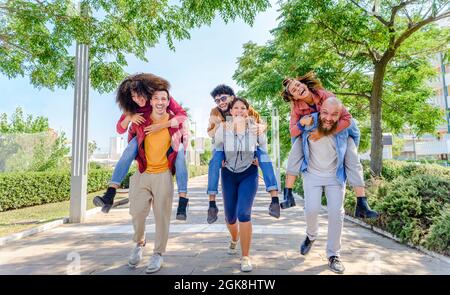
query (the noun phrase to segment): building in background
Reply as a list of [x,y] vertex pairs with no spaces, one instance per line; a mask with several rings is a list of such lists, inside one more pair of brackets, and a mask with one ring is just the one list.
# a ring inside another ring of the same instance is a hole
[[438,72],[438,77],[430,82],[430,86],[434,89],[434,96],[429,98],[429,103],[440,108],[444,114],[444,123],[438,126],[435,134],[428,134],[418,137],[411,133],[406,133],[396,137],[404,142],[404,147],[399,159],[422,159],[424,158],[440,160],[448,160],[448,155],[450,152],[450,107],[449,95],[450,89],[450,65],[444,61],[443,53],[439,53],[430,58],[433,65]]
[[109,154],[109,158],[113,160],[119,160],[121,155],[123,152],[124,151],[126,142],[124,138],[122,137],[110,137]]

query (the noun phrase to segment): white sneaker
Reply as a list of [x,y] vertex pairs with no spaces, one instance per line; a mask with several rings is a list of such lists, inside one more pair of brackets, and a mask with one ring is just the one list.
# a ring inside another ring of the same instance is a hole
[[243,256],[241,259],[241,271],[244,272],[248,272],[252,271],[253,268],[249,257],[247,256]]
[[133,249],[130,255],[128,265],[129,267],[134,268],[137,266],[142,258],[144,245],[137,244]]
[[237,252],[237,247],[238,241],[234,241],[230,240],[229,248],[228,249],[227,253],[231,255],[235,255]]
[[163,259],[161,255],[162,254],[156,253],[152,255],[149,261],[146,271],[147,274],[156,272],[160,270],[162,266],[163,262]]

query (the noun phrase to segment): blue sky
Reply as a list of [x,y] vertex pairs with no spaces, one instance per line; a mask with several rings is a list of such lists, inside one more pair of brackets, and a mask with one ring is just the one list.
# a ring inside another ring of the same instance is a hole
[[[168,79],[172,86],[171,93],[175,99],[190,109],[193,120],[197,122],[197,136],[206,136],[206,130],[209,111],[214,105],[209,93],[217,84],[224,83],[230,85],[235,91],[239,90],[232,76],[237,67],[237,58],[241,55],[243,50],[242,45],[250,40],[262,45],[271,38],[270,31],[277,25],[278,5],[272,0],[272,7],[262,13],[258,14],[252,28],[239,19],[234,23],[225,24],[219,17],[208,28],[207,26],[191,31],[191,39],[175,43],[176,51],[171,51],[164,42],[147,52],[148,63],[143,62],[130,55],[127,60],[128,64],[126,71],[130,73],[143,72],[149,72],[159,75]],[[39,90],[30,85],[28,77],[11,79],[0,74],[0,88],[2,92],[0,99],[0,113],[12,114],[17,106],[21,106],[26,114],[48,116],[51,128],[65,131],[68,138],[72,138],[73,98],[73,89],[51,91],[46,89]],[[109,138],[117,135],[114,128],[121,113],[115,102],[114,93],[100,94],[91,89],[90,93],[89,140],[95,140],[102,151],[107,152],[109,145]]]

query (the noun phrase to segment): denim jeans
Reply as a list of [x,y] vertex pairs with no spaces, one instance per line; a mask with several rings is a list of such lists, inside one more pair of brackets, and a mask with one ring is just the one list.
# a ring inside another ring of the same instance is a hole
[[[110,184],[115,184],[119,186],[122,182],[128,172],[131,165],[133,161],[136,157],[138,149],[138,142],[135,136],[128,144],[121,156],[115,167]],[[185,160],[184,150],[184,146],[180,144],[180,148],[175,162],[176,175],[176,179],[179,193],[183,192],[187,192],[188,173]]]
[[[209,163],[208,172],[208,182],[207,195],[218,195],[218,184],[219,180],[220,170],[222,166],[222,162],[225,158],[224,152],[213,149],[212,154],[212,158]],[[278,187],[271,160],[266,151],[263,150],[258,147],[255,153],[262,171],[264,180],[266,187],[266,191],[278,190]]]
[[128,144],[121,156],[115,167],[110,184],[114,184],[119,186],[127,174],[131,165],[133,161],[136,157],[138,150],[138,142],[137,137],[134,137]]
[[185,157],[184,149],[184,145],[180,143],[180,145],[175,162],[176,176],[176,180],[178,189],[178,193],[187,193],[188,173]]

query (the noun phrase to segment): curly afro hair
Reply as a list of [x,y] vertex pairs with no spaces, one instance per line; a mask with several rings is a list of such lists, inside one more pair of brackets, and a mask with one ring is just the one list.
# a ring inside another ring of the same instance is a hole
[[132,99],[131,93],[133,92],[144,97],[149,101],[155,91],[163,90],[169,93],[170,85],[168,81],[163,78],[150,73],[140,73],[133,75],[129,76],[124,80],[120,84],[117,90],[116,101],[123,112],[132,113],[136,113],[138,106]]

